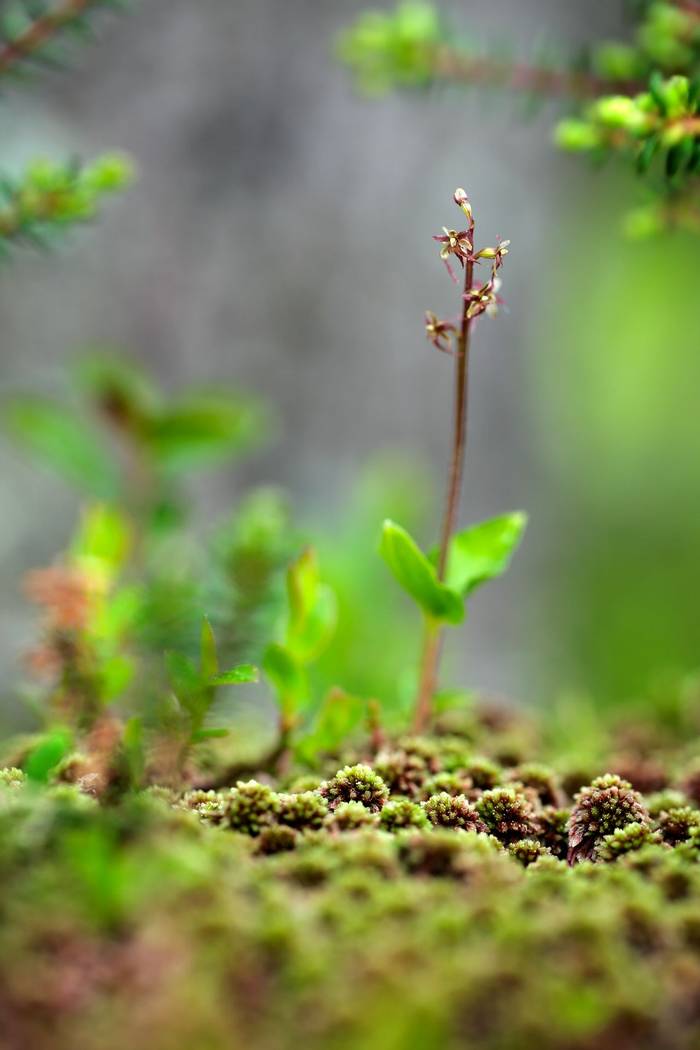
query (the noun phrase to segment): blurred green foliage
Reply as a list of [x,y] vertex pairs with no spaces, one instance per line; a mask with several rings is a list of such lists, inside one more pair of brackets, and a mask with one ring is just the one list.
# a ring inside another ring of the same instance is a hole
[[368,11],[338,37],[337,57],[351,69],[361,89],[376,96],[392,89],[423,88],[448,83],[508,89],[522,97],[569,97],[577,113],[559,123],[554,137],[560,148],[589,154],[598,162],[618,154],[630,160],[651,190],[652,203],[628,216],[627,227],[636,236],[655,234],[669,224],[700,230],[698,211],[698,178],[700,171],[700,7],[692,0],[674,0],[637,4],[636,25],[631,42],[604,41],[591,46],[585,55],[569,58],[564,54],[527,64],[519,55],[504,59],[502,49],[493,52],[458,34],[432,5],[418,0],[402,0],[392,12]]
[[[700,490],[697,484],[698,434],[693,392],[700,382],[700,364],[696,350],[697,312],[696,294],[697,248],[692,238],[669,234],[655,243],[633,244],[619,239],[600,252],[600,230],[610,219],[610,209],[601,201],[596,224],[573,219],[561,265],[548,276],[547,300],[536,313],[544,322],[533,330],[532,396],[542,458],[550,466],[558,535],[549,539],[549,555],[560,568],[542,581],[550,597],[539,633],[541,644],[553,643],[556,683],[549,677],[547,690],[563,688],[562,674],[589,691],[601,707],[633,700],[659,705],[675,675],[679,680],[698,666],[698,618],[696,597],[700,583]],[[585,309],[585,324],[571,323]]]

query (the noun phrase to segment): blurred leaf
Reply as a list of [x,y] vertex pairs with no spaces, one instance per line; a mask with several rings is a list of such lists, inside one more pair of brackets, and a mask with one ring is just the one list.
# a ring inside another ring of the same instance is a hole
[[387,519],[383,527],[380,552],[395,577],[404,589],[421,607],[427,616],[453,624],[459,624],[464,619],[464,609],[461,596],[438,580],[435,568],[406,531],[400,526]]
[[112,499],[117,495],[119,487],[118,471],[111,457],[101,444],[98,436],[90,425],[81,421],[74,413],[47,400],[36,398],[13,399],[5,408],[4,416],[7,427],[12,436],[29,451],[72,482],[98,498]]
[[337,603],[334,590],[320,582],[317,558],[315,553],[310,547],[289,567],[287,578],[287,585],[290,614],[287,636],[287,647],[302,664],[310,663],[327,647],[335,631],[337,619]]
[[121,588],[111,594],[106,602],[102,603],[96,612],[91,624],[91,634],[109,640],[117,640],[138,623],[144,599],[144,590],[142,586],[135,585]]
[[216,642],[213,630],[209,620],[205,617],[202,622],[200,641],[200,663],[201,679],[204,683],[210,680],[217,674],[219,668]]
[[201,688],[202,681],[200,672],[190,658],[179,651],[168,651],[165,656],[166,665],[174,691],[179,700],[184,704],[190,696]]
[[263,658],[263,669],[266,675],[275,688],[281,699],[283,708],[287,711],[291,709],[296,710],[305,698],[307,689],[306,678],[302,669],[287,650],[282,646],[276,643],[272,643],[266,648]]
[[221,686],[233,684],[254,683],[259,680],[259,674],[258,670],[254,665],[246,664],[242,664],[227,671],[214,675],[208,679],[208,684],[215,686]]
[[151,422],[147,436],[154,455],[161,466],[170,471],[186,470],[209,463],[220,461],[249,444],[262,428],[263,422],[259,409],[253,403],[237,396],[215,393],[193,395],[165,409]]
[[119,697],[125,690],[133,679],[135,669],[133,661],[126,656],[121,654],[116,655],[103,659],[100,665],[100,693],[103,701],[109,702]]
[[128,555],[131,544],[131,527],[125,516],[116,508],[101,504],[88,507],[83,513],[81,524],[72,546],[72,554],[76,559],[99,563],[107,569],[115,571],[121,568]]
[[122,740],[122,745],[125,758],[132,784],[140,784],[145,770],[145,757],[144,744],[143,721],[139,716],[128,719],[125,725]]
[[500,575],[506,570],[513,554],[520,542],[527,523],[526,514],[519,512],[513,512],[475,525],[456,534],[451,541],[447,572],[447,581],[450,587],[465,597],[484,582]]
[[324,699],[311,731],[300,743],[298,750],[300,754],[309,759],[323,751],[332,751],[346,743],[349,737],[362,726],[367,716],[367,700],[353,696],[338,688],[330,690]]
[[211,739],[223,738],[229,735],[229,730],[225,728],[204,728],[196,731],[192,734],[191,741],[194,745],[195,744]]
[[73,747],[73,736],[66,728],[56,728],[47,733],[31,751],[25,763],[24,770],[29,780],[39,783],[46,783],[52,770],[66,757]]
[[93,353],[78,360],[74,369],[77,383],[105,413],[116,420],[136,422],[148,419],[160,409],[161,395],[148,374],[135,362],[120,355],[107,353]]

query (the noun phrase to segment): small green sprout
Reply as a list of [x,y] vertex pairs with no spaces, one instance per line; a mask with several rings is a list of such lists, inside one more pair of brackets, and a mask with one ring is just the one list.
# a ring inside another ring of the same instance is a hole
[[172,688],[172,696],[176,704],[175,721],[175,733],[180,739],[179,765],[182,766],[192,747],[205,741],[228,736],[229,729],[207,725],[207,719],[218,689],[227,686],[258,682],[258,669],[251,664],[242,664],[224,671],[220,670],[215,638],[211,625],[205,617],[202,622],[200,641],[200,659],[198,668],[186,654],[174,650],[166,655],[166,661]]
[[287,573],[287,615],[282,641],[270,643],[263,654],[263,670],[277,692],[279,707],[280,749],[285,750],[301,718],[309,712],[310,694],[307,669],[327,648],[335,632],[337,617],[337,603],[334,591],[321,580],[316,553],[308,547],[290,566]]

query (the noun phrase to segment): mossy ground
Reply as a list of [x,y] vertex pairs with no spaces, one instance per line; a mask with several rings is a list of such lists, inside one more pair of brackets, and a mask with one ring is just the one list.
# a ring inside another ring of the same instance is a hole
[[213,792],[154,787],[107,803],[64,783],[38,787],[9,772],[0,788],[0,876],[3,885],[0,936],[0,1047],[9,1050],[142,1050],[292,1050],[404,1050],[520,1050],[690,1050],[700,1043],[700,812],[686,752],[626,755],[627,774],[645,793],[613,774],[582,788],[581,773],[542,766],[501,725],[485,723],[479,731],[386,741],[377,753],[361,748],[311,774],[296,770]]

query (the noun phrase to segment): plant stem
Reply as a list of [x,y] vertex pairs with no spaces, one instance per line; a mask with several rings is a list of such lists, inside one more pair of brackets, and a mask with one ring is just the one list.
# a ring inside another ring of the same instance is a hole
[[433,73],[436,78],[443,81],[491,86],[496,85],[512,90],[550,97],[594,98],[603,94],[623,91],[629,94],[633,94],[643,89],[643,83],[635,81],[618,81],[597,76],[590,72],[549,69],[520,63],[510,63],[493,58],[471,55],[442,44],[433,54]]
[[436,621],[427,618],[425,619],[419,683],[414,715],[413,727],[415,732],[421,733],[429,722],[432,714],[432,699],[437,685],[437,672],[442,641],[440,624]]
[[[468,313],[470,304],[468,298],[463,298],[461,324],[455,352],[455,376],[452,450],[449,470],[447,494],[442,528],[438,562],[438,579],[445,580],[450,543],[456,524],[461,493],[464,459],[466,450],[469,379],[469,362],[471,319]],[[437,621],[427,620],[424,637],[418,693],[415,707],[414,728],[415,732],[422,732],[430,720],[432,709],[432,699],[436,688],[438,668],[442,645],[442,627]],[[464,296],[472,290],[474,272],[474,262],[470,258],[465,264]],[[473,222],[469,232],[473,244]]]
[[5,43],[0,48],[0,76],[6,74],[23,61],[32,57],[57,34],[76,21],[93,7],[97,6],[102,0],[66,0],[37,18],[16,38]]

